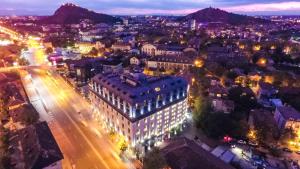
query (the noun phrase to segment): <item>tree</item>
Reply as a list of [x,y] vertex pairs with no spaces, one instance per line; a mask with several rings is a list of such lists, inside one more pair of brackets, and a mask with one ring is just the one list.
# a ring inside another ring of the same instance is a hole
[[230,88],[228,96],[230,100],[233,100],[236,106],[236,111],[243,112],[247,112],[252,109],[256,107],[257,105],[257,101],[256,101],[254,93],[253,94],[250,90],[246,90],[246,88],[239,87],[235,87],[231,89]]
[[225,74],[226,78],[230,79],[235,80],[236,77],[238,77],[238,74],[232,71],[227,72]]
[[89,55],[94,56],[98,56],[98,51],[94,46],[88,54]]
[[29,61],[28,60],[24,58],[20,58],[18,61],[19,65],[24,66],[29,65]]
[[271,147],[269,150],[269,151],[271,154],[272,155],[275,157],[280,157],[281,153],[282,152],[278,149],[274,147]]
[[138,147],[134,147],[133,152],[135,153],[136,157],[136,159],[140,160],[141,151],[140,151]]
[[53,53],[53,48],[49,47],[47,49],[46,47],[45,53],[49,55],[49,54]]
[[144,158],[144,160],[143,169],[162,169],[167,166],[167,163],[165,159],[158,148],[154,147],[150,152],[146,153],[146,154]]
[[7,169],[11,168],[10,161],[10,159],[9,154],[8,156],[6,152],[4,155],[0,155],[1,156],[0,159],[0,168],[3,168]]
[[0,120],[3,120],[7,118],[8,116],[8,108],[7,107],[4,99],[0,98]]
[[121,145],[120,149],[122,153],[126,151],[128,147],[125,141],[123,141]]
[[22,107],[22,111],[21,115],[22,121],[24,124],[28,125],[36,123],[39,119],[39,115],[32,106],[28,105],[26,105]]
[[206,113],[209,113],[210,109],[211,108],[209,103],[207,99],[208,98],[202,97],[204,96],[199,96],[194,99],[194,105],[193,118],[195,122],[197,127],[200,127],[204,117],[205,117]]
[[236,131],[240,126],[239,127],[239,123],[230,118],[230,116],[226,114],[222,113],[216,113],[204,113],[202,119],[201,124],[200,124],[202,129],[207,136],[217,139],[224,137],[225,135],[236,136],[234,137],[239,137]]

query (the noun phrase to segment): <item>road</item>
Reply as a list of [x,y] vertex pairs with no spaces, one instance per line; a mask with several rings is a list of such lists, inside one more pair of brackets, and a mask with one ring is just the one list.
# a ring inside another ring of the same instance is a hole
[[[55,73],[50,73],[45,69],[45,65],[39,68],[35,67],[28,67],[26,71],[22,71],[23,82],[27,93],[32,103],[40,114],[41,120],[47,121],[54,136],[65,158],[62,162],[63,168],[94,169],[118,169],[133,168],[130,162],[125,162],[118,157],[119,150],[115,144],[110,140],[108,135],[104,132],[105,131],[97,126],[91,116],[92,112],[91,106],[84,98],[74,91],[72,87],[63,80],[60,76]],[[40,48],[36,48],[35,45],[30,47],[31,55],[28,56],[29,61],[35,65],[39,64],[44,65],[45,58]]]
[[[89,169],[106,169],[130,168],[130,166],[126,165],[118,156],[119,149],[112,143],[107,135],[100,129],[95,127],[93,120],[88,114],[90,114],[91,108],[88,102],[86,101],[69,86],[62,78],[55,74],[50,76],[44,71],[36,69],[33,70],[29,70],[33,84],[46,109],[47,114],[41,115],[48,122],[56,140],[58,143],[66,159],[64,166],[76,166],[76,168]],[[25,85],[30,87],[30,84]],[[79,115],[78,111],[82,112]]]

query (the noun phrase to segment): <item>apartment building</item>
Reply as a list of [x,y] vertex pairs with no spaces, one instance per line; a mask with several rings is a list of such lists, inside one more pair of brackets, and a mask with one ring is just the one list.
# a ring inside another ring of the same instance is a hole
[[90,98],[99,115],[108,128],[117,132],[125,137],[134,147],[137,143],[141,143],[155,136],[156,140],[161,141],[168,136],[170,129],[180,124],[185,120],[187,111],[187,97],[188,83],[183,78],[171,76],[162,76],[158,77],[154,76],[148,76],[142,73],[128,73],[114,74],[115,73],[100,74],[96,75],[91,81],[90,86]]

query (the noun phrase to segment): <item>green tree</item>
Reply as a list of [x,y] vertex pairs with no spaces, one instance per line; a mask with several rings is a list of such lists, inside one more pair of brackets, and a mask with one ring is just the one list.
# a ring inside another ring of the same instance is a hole
[[144,158],[143,165],[143,169],[162,169],[166,167],[167,165],[167,163],[165,159],[158,148],[154,147],[152,150],[147,153],[146,154]]
[[195,122],[197,127],[200,127],[202,122],[203,122],[203,118],[204,118],[207,112],[208,114],[211,109],[210,104],[208,101],[208,99],[202,96],[201,96],[194,98],[194,103],[193,118]]

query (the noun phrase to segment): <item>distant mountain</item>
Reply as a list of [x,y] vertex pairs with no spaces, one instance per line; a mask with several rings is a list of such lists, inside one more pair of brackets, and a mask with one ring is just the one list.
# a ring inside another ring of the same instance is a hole
[[206,8],[190,14],[186,16],[180,18],[180,20],[189,20],[194,19],[198,22],[220,22],[228,24],[232,24],[237,25],[242,24],[261,23],[267,23],[271,21],[267,20],[248,16],[244,15],[241,15],[227,12],[223,10],[221,10],[217,8],[213,8],[209,7],[211,8]]
[[111,24],[116,22],[121,21],[121,20],[112,16],[104,14],[97,13],[93,11],[80,7],[70,3],[68,3],[63,5],[55,11],[55,13],[51,16],[46,17],[40,20],[39,23],[44,24],[76,24],[80,23],[81,20],[88,19],[95,23],[104,23]]

